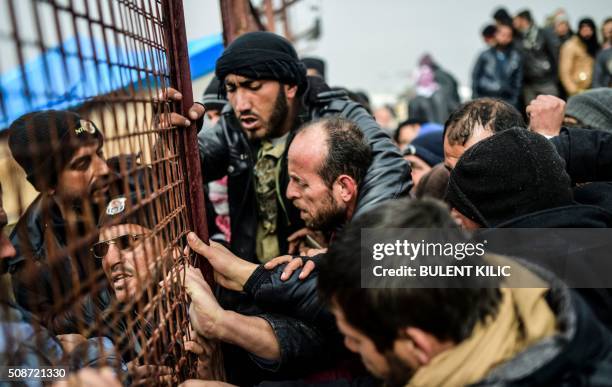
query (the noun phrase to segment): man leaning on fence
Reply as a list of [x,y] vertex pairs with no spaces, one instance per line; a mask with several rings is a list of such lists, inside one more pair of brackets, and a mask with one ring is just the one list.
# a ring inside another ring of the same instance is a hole
[[[85,367],[114,366],[117,372],[125,371],[125,366],[114,349],[111,341],[107,338],[94,338],[87,340],[80,335],[62,336],[55,336],[40,324],[38,320],[21,307],[12,301],[13,291],[3,280],[0,289],[0,329],[2,333],[0,337],[0,366],[6,370],[11,367],[26,367],[30,369],[39,369],[43,367],[62,367],[66,373]],[[0,276],[5,275],[8,267],[7,262],[15,258],[17,251],[9,239],[2,232],[8,221],[2,200],[3,192],[0,184]],[[0,386],[13,385],[6,378],[7,374],[2,374],[3,378],[0,382]],[[44,384],[31,380],[26,385],[36,386]]]
[[91,121],[83,119],[76,112],[48,110],[26,114],[13,122],[9,130],[9,145],[12,155],[25,172],[27,179],[40,194],[22,215],[11,235],[11,240],[17,251],[16,256],[8,261],[17,303],[46,321],[53,316],[53,305],[63,301],[63,297],[72,290],[74,278],[84,279],[94,268],[89,258],[88,243],[84,243],[82,238],[88,235],[95,236],[96,214],[95,203],[103,204],[105,196],[110,186],[110,170],[102,153],[103,135]]
[[[227,174],[231,225],[231,248],[234,253],[253,262],[263,262],[287,252],[289,247],[288,237],[304,227],[299,211],[284,195],[289,181],[287,169],[287,151],[299,126],[320,117],[339,115],[357,123],[373,152],[373,162],[364,180],[361,194],[362,212],[385,200],[407,195],[410,187],[410,172],[407,164],[368,112],[360,105],[345,98],[343,93],[332,92],[320,77],[307,77],[305,66],[299,61],[295,49],[286,39],[268,32],[253,32],[241,36],[229,45],[217,62],[215,72],[226,91],[229,104],[223,109],[221,120],[214,128],[202,130],[199,134],[200,153],[205,178],[211,181]],[[202,107],[196,104],[190,113],[193,120],[202,114]]]
[[[252,262],[261,263],[289,251],[289,236],[301,230],[304,234],[304,224],[299,211],[285,195],[289,181],[287,153],[298,129],[302,124],[323,117],[338,115],[355,122],[364,135],[365,140],[372,151],[372,162],[360,187],[360,209],[353,216],[358,216],[382,201],[406,195],[410,188],[410,169],[388,137],[363,107],[344,98],[344,94],[336,94],[319,78],[307,78],[304,65],[300,62],[292,45],[284,38],[268,32],[256,32],[243,35],[234,41],[217,61],[216,74],[226,89],[229,104],[223,109],[221,119],[215,127],[202,130],[198,135],[204,175],[207,180],[213,180],[227,174],[231,225],[231,249],[233,253]],[[304,321],[272,313],[252,316],[244,309],[242,318],[250,320],[245,337],[251,341],[240,346],[250,353],[245,362],[233,361],[241,367],[240,375],[253,381],[259,378],[292,378],[307,375],[328,347],[321,332]],[[232,305],[243,304],[243,295],[237,293],[219,298],[221,306],[232,309]],[[196,104],[191,108],[189,118],[193,120],[201,118],[204,108]],[[175,115],[172,123],[183,124],[186,118]],[[277,337],[264,344],[258,337]],[[245,370],[255,362],[257,369]],[[176,91],[170,91],[169,97],[176,96]]]

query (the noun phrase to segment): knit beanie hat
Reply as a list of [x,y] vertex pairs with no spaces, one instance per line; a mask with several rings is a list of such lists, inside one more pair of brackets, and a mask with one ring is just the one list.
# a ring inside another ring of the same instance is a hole
[[222,83],[228,74],[236,74],[250,79],[275,80],[285,84],[298,85],[298,94],[302,95],[307,86],[306,67],[300,60],[292,44],[285,38],[270,32],[256,31],[241,35],[230,44],[216,62],[215,74]]
[[595,88],[576,95],[569,98],[565,110],[565,114],[574,118],[591,128],[601,130],[612,131],[612,88]]
[[218,78],[214,75],[209,84],[205,90],[202,99],[202,105],[208,110],[221,110],[228,102],[222,88]]
[[431,132],[418,137],[405,147],[404,150],[403,155],[415,155],[432,167],[437,164],[442,162],[444,158],[443,147],[443,140],[442,131],[440,130],[435,132]]
[[97,142],[101,147],[103,142],[103,135],[91,121],[83,119],[76,113],[68,111],[47,110],[25,114],[13,122],[9,128],[9,147],[14,158],[25,172],[28,180],[39,191],[55,186],[60,172],[71,159],[79,148]]
[[566,172],[564,163],[550,142],[544,137],[534,132],[519,128],[513,128],[498,133],[472,146],[465,152],[451,172],[445,200],[454,208],[470,219],[485,227],[491,227],[519,216],[546,209],[572,204],[571,182]]

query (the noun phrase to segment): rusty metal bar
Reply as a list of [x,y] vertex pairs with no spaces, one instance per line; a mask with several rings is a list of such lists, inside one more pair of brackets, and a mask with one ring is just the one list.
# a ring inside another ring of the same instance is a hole
[[[167,25],[169,39],[168,39],[171,55],[169,55],[171,82],[182,93],[182,100],[180,101],[178,111],[188,118],[188,109],[193,105],[193,97],[185,25],[182,1],[164,0],[164,19],[168,20]],[[185,169],[187,173],[187,197],[190,219],[193,231],[204,241],[208,243],[208,235],[203,188],[203,182],[195,122],[192,122],[188,128],[182,129],[182,147],[184,151]],[[211,278],[212,272],[209,266],[202,271],[207,278]]]
[[224,42],[225,46],[229,45],[233,40],[242,34],[253,31],[265,30],[265,28],[259,19],[255,9],[252,5],[249,0],[220,0],[220,6],[222,18],[223,32]]
[[271,32],[275,32],[276,29],[275,24],[275,14],[273,6],[272,0],[264,0],[264,13],[266,17],[267,30]]

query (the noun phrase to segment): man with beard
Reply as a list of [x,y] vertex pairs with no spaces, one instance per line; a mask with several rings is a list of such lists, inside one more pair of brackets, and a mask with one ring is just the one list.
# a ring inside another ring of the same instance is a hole
[[[39,321],[20,306],[14,303],[13,290],[10,285],[10,279],[4,278],[0,282],[0,343],[0,366],[7,368],[27,367],[25,368],[62,367],[68,372],[74,371],[86,366],[92,367],[109,366],[117,367],[116,371],[120,372],[125,369],[114,349],[111,341],[107,338],[98,337],[87,340],[83,337],[55,336],[41,325]],[[14,259],[17,252],[13,245],[3,232],[8,222],[7,215],[3,208],[2,193],[2,187],[0,183],[0,276],[6,276],[8,267],[7,261]],[[11,384],[9,379],[3,379],[1,385],[7,385]]]
[[[218,125],[211,129],[204,128],[199,134],[200,153],[204,176],[207,181],[218,179],[227,173],[231,226],[231,251],[249,262],[261,263],[289,251],[289,240],[307,234],[300,213],[284,195],[288,185],[287,152],[299,126],[318,118],[338,115],[356,122],[372,152],[372,161],[360,187],[360,205],[354,217],[383,201],[408,194],[411,185],[409,167],[390,140],[363,107],[332,91],[317,77],[307,78],[305,68],[291,44],[284,38],[268,32],[254,32],[242,35],[229,45],[217,62],[216,75],[225,87],[229,104],[224,108]],[[266,313],[255,307],[248,295],[232,292],[223,292],[217,295],[222,308],[237,312],[227,313],[233,319],[224,335],[235,346],[226,346],[224,353],[230,379],[242,385],[265,379],[294,378],[311,374],[329,366],[329,347],[331,343],[324,333],[307,320],[301,320],[274,313]],[[196,120],[202,117],[204,108],[196,103],[190,110],[189,119]],[[175,114],[170,117],[173,124],[183,125],[189,122],[183,117]],[[180,100],[180,93],[169,89],[168,98]]]
[[[266,32],[255,32],[242,35],[229,45],[217,62],[216,75],[225,87],[229,104],[224,108],[218,125],[211,129],[204,128],[199,134],[200,152],[204,175],[207,180],[215,180],[228,173],[228,189],[231,225],[231,250],[239,256],[252,262],[263,262],[288,252],[290,236],[304,227],[298,211],[284,195],[289,181],[287,169],[287,151],[294,138],[296,129],[304,123],[326,116],[339,115],[354,121],[362,131],[373,153],[373,161],[361,187],[362,205],[359,211],[364,211],[385,200],[407,195],[411,185],[408,166],[390,140],[362,106],[344,98],[344,93],[332,92],[320,77],[306,77],[306,70],[291,44],[280,36]],[[195,104],[190,113],[189,119],[197,119],[203,115],[202,106]]]
[[[180,254],[179,249],[172,249],[167,253],[162,253],[168,244],[164,239],[162,230],[156,231],[155,226],[160,223],[152,205],[140,205],[139,195],[134,192],[130,195],[117,197],[110,201],[101,217],[99,239],[91,248],[92,255],[102,268],[109,286],[87,302],[80,316],[85,321],[93,322],[103,320],[103,335],[118,339],[117,346],[128,365],[132,382],[137,383],[147,379],[149,383],[172,380],[172,366],[177,363],[173,353],[165,354],[164,364],[149,364],[153,360],[146,355],[152,351],[147,345],[158,326],[161,332],[168,329],[168,325],[160,321],[157,308],[146,308],[152,289],[156,289],[164,271],[168,271],[176,261]],[[162,197],[161,201],[167,201],[168,197]]]
[[50,110],[26,114],[12,123],[9,132],[9,146],[13,156],[25,172],[27,179],[40,193],[19,220],[11,235],[11,240],[17,250],[16,256],[8,261],[17,303],[37,316],[46,324],[54,317],[53,305],[61,302],[72,290],[74,278],[84,279],[95,269],[87,250],[87,244],[79,243],[86,236],[95,236],[96,226],[96,203],[102,204],[110,183],[110,171],[102,152],[103,136],[93,123],[72,112]]
[[472,98],[489,97],[499,98],[511,104],[520,110],[519,104],[523,79],[523,67],[521,55],[513,45],[513,30],[511,25],[505,24],[498,24],[495,35],[496,42],[496,46],[488,49],[481,53],[474,67],[472,75]]
[[300,216],[308,228],[330,233],[335,231],[353,217],[360,205],[358,199],[359,187],[371,162],[371,152],[363,138],[363,134],[355,124],[341,118],[329,118],[311,123],[299,130],[288,151],[288,169],[290,180],[286,194],[300,212]]
[[[315,301],[302,304],[293,304],[289,301],[295,293],[311,295],[316,291],[316,275],[303,284],[298,281],[284,282],[280,279],[284,269],[281,265],[271,273],[263,267],[239,258],[219,244],[212,242],[208,247],[194,235],[190,234],[187,239],[191,247],[209,260],[215,270],[215,277],[220,285],[230,290],[243,292],[266,319],[271,315],[289,315],[293,318],[275,318],[272,330],[258,328],[265,320],[258,316],[249,316],[222,308],[199,275],[188,276],[185,285],[189,291],[193,291],[190,318],[194,327],[204,336],[234,344],[259,357],[276,359],[286,367],[294,367],[296,359],[302,359],[303,372],[281,373],[273,378],[300,378],[309,375],[303,371],[321,371],[322,367],[333,369],[336,378],[344,374],[338,370],[346,371],[342,362],[346,360],[331,315]],[[371,161],[371,151],[358,127],[350,121],[337,117],[331,117],[310,123],[298,130],[288,152],[288,171],[290,179],[287,189],[287,196],[300,211],[300,215],[309,228],[334,233],[354,216],[360,207],[360,188]],[[307,327],[306,332],[295,332],[280,327],[290,324]],[[308,344],[299,337],[311,335]],[[245,384],[244,380],[231,379],[234,383]],[[313,352],[313,348],[320,348],[318,353]],[[295,342],[299,343],[300,347],[295,348]]]

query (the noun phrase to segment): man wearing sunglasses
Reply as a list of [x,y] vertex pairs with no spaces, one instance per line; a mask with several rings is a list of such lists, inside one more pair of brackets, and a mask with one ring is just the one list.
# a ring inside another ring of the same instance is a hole
[[[132,382],[147,380],[147,384],[156,383],[160,381],[175,382],[171,366],[177,363],[172,353],[168,353],[165,359],[161,359],[158,364],[150,364],[151,359],[144,356],[152,351],[145,349],[146,341],[150,339],[156,328],[164,329],[163,321],[159,320],[157,307],[145,310],[144,306],[149,304],[149,294],[159,294],[158,285],[163,278],[163,273],[169,272],[174,264],[180,262],[180,250],[175,248],[166,253],[164,247],[168,245],[163,239],[162,230],[155,231],[158,219],[151,206],[143,206],[133,193],[132,195],[117,197],[109,202],[99,221],[100,232],[99,239],[90,249],[91,256],[103,270],[108,284],[106,295],[102,294],[97,300],[107,298],[106,304],[97,302],[94,308],[88,307],[88,318],[95,320],[96,316],[105,316],[104,328],[110,331],[107,335],[121,340],[116,343],[124,361],[128,362]],[[164,289],[163,298],[172,290]],[[105,308],[101,311],[95,311],[101,307]]]
[[[125,370],[125,365],[120,362],[110,340],[106,338],[97,337],[86,340],[81,336],[81,340],[76,340],[73,334],[69,341],[66,336],[55,336],[41,325],[38,320],[13,302],[13,291],[10,284],[10,277],[6,278],[7,262],[14,258],[17,252],[13,245],[3,232],[8,220],[2,201],[2,185],[0,185],[0,276],[4,277],[0,281],[0,349],[0,366],[6,368],[26,367],[32,369],[47,367],[62,367],[69,372],[75,371],[83,367],[118,366],[115,372],[120,373]],[[86,374],[96,373],[89,369],[80,381],[84,383],[93,376]],[[0,381],[0,385],[4,385],[5,379]]]
[[101,266],[118,302],[127,304],[131,300],[137,300],[146,288],[152,285],[153,278],[157,276],[161,262],[157,260],[157,254],[160,250],[159,237],[154,236],[151,230],[155,224],[151,214],[147,214],[141,210],[136,214],[128,218],[123,217],[127,212],[127,198],[122,197],[111,200],[102,216],[99,242],[95,243],[91,249],[92,255],[101,262]]

